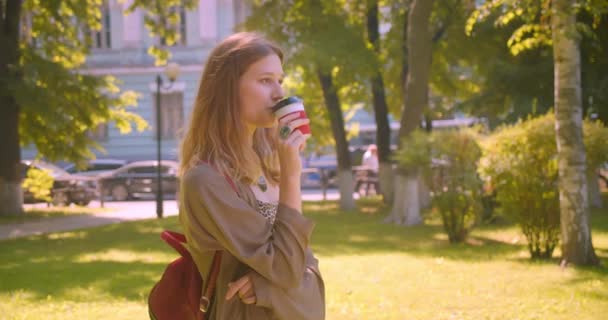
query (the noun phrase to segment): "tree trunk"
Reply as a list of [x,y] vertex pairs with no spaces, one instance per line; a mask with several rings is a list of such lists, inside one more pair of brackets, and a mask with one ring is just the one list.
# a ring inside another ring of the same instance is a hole
[[418,181],[419,201],[420,207],[424,209],[425,208],[429,208],[431,204],[431,198],[430,189],[428,185],[422,175],[419,175]]
[[379,165],[379,173],[378,173],[380,189],[383,197],[383,202],[387,204],[393,204],[394,188],[394,171],[392,163],[387,161],[388,162],[380,162]]
[[19,57],[19,19],[22,4],[20,0],[10,0],[0,2],[0,58],[0,136],[4,142],[0,144],[0,215],[15,214],[22,213],[23,209],[22,205],[23,201],[21,185],[19,128],[19,107],[11,91],[7,89],[9,83],[15,83],[20,80],[18,69]]
[[326,106],[329,114],[332,131],[336,144],[336,150],[338,166],[338,182],[340,194],[340,208],[344,210],[350,210],[355,208],[354,198],[353,200],[354,181],[352,174],[352,168],[349,149],[344,128],[344,119],[336,89],[333,84],[333,80],[330,72],[325,72],[318,69],[317,75],[321,85]]
[[558,155],[561,229],[562,243],[562,264],[595,265],[599,262],[592,245],[588,202],[586,168],[586,156],[583,142],[582,125],[582,114],[580,62],[580,53],[576,28],[576,11],[574,7],[575,0],[553,0],[552,5],[552,30],[554,65],[554,94],[556,121],[555,126]]
[[[372,86],[373,104],[376,126],[376,142],[378,150],[378,157],[380,169],[379,174],[379,179],[380,189],[385,203],[390,203],[392,187],[392,167],[390,163],[390,128],[388,118],[388,108],[385,95],[385,89],[380,66],[378,66],[377,71],[372,77],[371,82]],[[378,5],[377,1],[370,1],[367,11],[367,30],[368,40],[372,45],[377,57],[380,61],[380,45],[379,34],[378,11]]]
[[587,174],[588,191],[590,206],[593,208],[602,208],[603,206],[601,194],[600,189],[600,182],[597,170],[594,170]]
[[[401,118],[401,125],[399,133],[399,142],[403,141],[410,133],[420,126],[422,113],[428,104],[428,87],[432,50],[432,42],[429,25],[430,16],[434,0],[416,0],[411,3],[408,16],[407,36],[407,57],[409,69],[404,90],[404,106]],[[398,170],[395,182],[395,194],[393,198],[393,210],[387,220],[398,223],[415,224],[422,222],[420,214],[420,207],[418,185],[418,172],[415,167],[408,170]]]
[[395,178],[395,197],[393,200],[393,206],[390,215],[383,221],[387,223],[392,223],[409,226],[419,224],[423,222],[420,212],[420,206],[419,196],[420,192],[419,187],[419,174],[417,173],[411,172],[407,174],[398,174]]
[[355,182],[352,170],[347,170],[340,168],[338,170],[338,185],[340,196],[340,208],[344,210],[351,210],[356,208],[353,196],[353,192],[355,184]]
[[399,225],[404,225],[407,218],[407,203],[403,197],[398,195],[404,195],[406,187],[407,180],[403,175],[397,174],[394,178],[394,193],[393,204],[391,212],[384,220],[385,223],[393,223]]

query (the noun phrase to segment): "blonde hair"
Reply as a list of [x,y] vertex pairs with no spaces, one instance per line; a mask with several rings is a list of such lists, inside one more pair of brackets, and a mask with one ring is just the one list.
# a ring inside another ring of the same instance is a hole
[[225,39],[213,49],[209,56],[204,69],[188,126],[181,143],[179,171],[181,175],[201,161],[209,162],[223,174],[249,185],[263,172],[271,183],[279,183],[279,164],[276,152],[276,128],[256,128],[253,139],[253,151],[247,145],[247,130],[240,117],[239,100],[239,80],[251,64],[269,55],[276,54],[283,62],[283,53],[277,46],[256,33],[243,32],[234,34]]

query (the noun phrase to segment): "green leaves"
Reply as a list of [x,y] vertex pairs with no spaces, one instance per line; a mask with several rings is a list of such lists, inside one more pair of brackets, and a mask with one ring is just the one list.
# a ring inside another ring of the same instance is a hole
[[479,169],[480,173],[492,191],[496,192],[496,198],[503,209],[504,213],[514,218],[521,227],[523,232],[528,240],[530,253],[533,258],[550,258],[559,238],[559,217],[557,155],[554,126],[554,116],[550,113],[541,117],[526,120],[515,125],[502,127],[484,141],[482,145],[483,153]]
[[[559,215],[557,150],[555,136],[555,118],[552,111],[545,115],[535,118],[530,118],[513,125],[504,126],[483,141],[482,147],[483,153],[479,168],[479,172],[496,193],[504,213],[513,216],[519,223],[530,244],[531,256],[549,258],[558,240],[559,234]],[[588,169],[593,170],[600,164],[608,160],[608,129],[598,121],[585,120],[583,127]]]
[[27,172],[27,175],[23,181],[22,187],[32,193],[33,197],[36,199],[42,200],[47,202],[51,202],[51,191],[54,181],[54,179],[49,171],[44,169],[39,169],[35,167],[30,167]]
[[[144,130],[147,125],[143,118],[127,109],[137,104],[138,94],[131,91],[121,91],[115,78],[109,76],[99,77],[80,72],[92,45],[91,32],[102,29],[102,5],[108,5],[104,0],[25,0],[23,4],[23,24],[20,44],[21,58],[18,66],[12,66],[13,75],[4,75],[2,81],[8,85],[2,90],[8,90],[15,98],[20,108],[20,136],[22,145],[35,145],[41,156],[53,161],[60,160],[81,161],[95,156],[90,148],[102,150],[101,146],[89,137],[89,131],[101,125],[113,122],[121,133],[129,133],[134,127],[139,131]],[[163,40],[165,45],[171,45],[180,40],[179,27],[181,8],[190,9],[197,5],[197,0],[135,0],[128,9],[128,13],[140,7],[145,13],[145,24],[153,36]],[[170,57],[169,51],[159,43],[149,48],[149,53],[156,57],[156,64],[164,64]]]
[[540,47],[544,45],[548,46],[552,46],[551,31],[548,26],[540,24],[524,24],[515,30],[507,42],[507,46],[509,47],[511,53],[515,56],[522,52],[522,51],[529,50]]
[[414,168],[426,168],[430,167],[431,161],[431,157],[432,139],[428,134],[420,130],[414,130],[402,143],[399,149],[394,153],[394,158],[403,169]]
[[121,92],[114,77],[100,77],[78,73],[59,62],[52,61],[41,55],[33,48],[26,47],[22,52],[22,81],[13,83],[9,89],[13,94],[21,108],[20,119],[20,135],[22,145],[34,144],[41,156],[53,161],[62,160],[81,161],[86,158],[94,157],[90,147],[102,150],[99,144],[89,137],[88,131],[103,123],[114,122],[123,133],[129,132],[133,124],[141,131],[146,127],[146,123],[140,116],[128,111],[127,107],[136,104],[137,93],[131,91]]
[[[167,64],[171,57],[171,53],[168,48],[178,42],[181,38],[186,36],[180,33],[181,14],[187,10],[195,8],[198,4],[198,0],[134,0],[124,14],[129,14],[138,9],[144,10],[144,24],[151,38],[156,39],[156,44],[149,47],[147,52],[155,58],[155,65],[159,66]],[[120,0],[123,4],[124,0]]]
[[585,120],[583,124],[583,136],[586,154],[587,164],[587,170],[592,172],[598,168],[602,164],[608,161],[608,128],[602,122],[598,121]]
[[85,60],[91,35],[81,30],[98,30],[101,26],[99,22],[101,14],[99,9],[100,1],[52,1],[26,0],[23,5],[24,16],[30,21],[30,28],[24,28],[22,39],[27,40],[21,42],[21,49],[35,50],[38,54],[49,60],[60,64],[66,68],[76,68],[81,66]]

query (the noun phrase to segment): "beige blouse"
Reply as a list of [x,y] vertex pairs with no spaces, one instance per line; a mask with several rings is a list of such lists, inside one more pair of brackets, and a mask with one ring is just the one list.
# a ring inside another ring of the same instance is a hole
[[[279,203],[273,223],[256,210],[258,203],[249,187],[235,181],[239,194],[237,195],[224,177],[209,165],[203,164],[189,170],[181,179],[180,206],[179,218],[188,242],[187,246],[193,257],[202,275],[208,274],[214,252],[218,250],[223,250],[221,267],[216,286],[214,302],[207,319],[254,320],[260,319],[299,320],[317,320],[325,318],[324,283],[318,267],[318,261],[308,246],[314,223],[294,209]],[[237,296],[226,302],[225,297],[228,283],[236,280],[252,270],[252,279],[257,298],[256,304],[246,306]]]

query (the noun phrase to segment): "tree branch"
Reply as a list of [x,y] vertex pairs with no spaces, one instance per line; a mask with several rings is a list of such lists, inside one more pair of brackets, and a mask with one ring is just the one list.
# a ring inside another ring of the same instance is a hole
[[[445,32],[452,22],[453,18],[452,19],[453,15],[449,15],[445,20],[445,22],[440,25],[439,28],[434,34],[432,38],[432,43],[434,44],[438,42],[442,38],[445,33]],[[449,7],[449,12],[453,12],[454,11],[461,7],[461,1],[459,0],[454,5],[450,5],[450,1],[443,1],[446,6]]]

